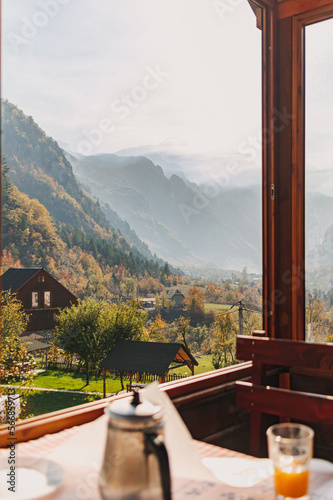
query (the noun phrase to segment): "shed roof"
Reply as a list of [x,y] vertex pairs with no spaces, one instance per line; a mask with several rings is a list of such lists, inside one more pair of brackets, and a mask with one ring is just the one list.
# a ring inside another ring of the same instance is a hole
[[40,340],[42,343],[45,339],[45,337],[36,333],[30,333],[29,335],[27,331],[25,331],[20,337],[25,339],[25,341],[29,339],[30,340]]
[[10,290],[13,294],[18,290],[35,275],[43,268],[41,267],[22,267],[24,268],[10,267],[1,277],[1,286],[2,290]]
[[171,363],[176,362],[198,365],[198,363],[185,346],[181,343],[144,342],[140,341],[128,341],[122,340],[117,342],[112,350],[100,364],[100,367],[110,369],[125,371],[135,373],[147,373],[160,376],[164,376],[167,372]]
[[40,341],[36,339],[31,339],[28,337],[20,337],[23,342],[24,347],[26,348],[28,352],[34,352],[34,351],[46,349],[50,347],[50,345]]

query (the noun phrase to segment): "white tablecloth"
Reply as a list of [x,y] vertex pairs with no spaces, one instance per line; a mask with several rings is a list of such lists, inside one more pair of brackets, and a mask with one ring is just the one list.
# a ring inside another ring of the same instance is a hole
[[[271,463],[267,460],[241,457],[203,458],[198,452],[188,431],[167,395],[159,391],[153,384],[141,392],[142,397],[162,406],[165,414],[165,440],[169,455],[172,479],[173,500],[183,500],[191,497],[205,500],[275,500]],[[61,487],[51,494],[53,499],[60,500],[85,500],[100,499],[98,488],[99,472],[103,459],[107,427],[107,416],[102,416],[93,422],[33,441],[17,445],[15,452],[17,461],[16,466],[20,467],[20,457],[38,456],[42,460],[52,460],[65,470],[65,479]],[[333,463],[313,459],[310,486],[311,500],[333,500]],[[3,460],[9,450],[0,450],[0,456]],[[15,493],[8,497],[16,500]]]

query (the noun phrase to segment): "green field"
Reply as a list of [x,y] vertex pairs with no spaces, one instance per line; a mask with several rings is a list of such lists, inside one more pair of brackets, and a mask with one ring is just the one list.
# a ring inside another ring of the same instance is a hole
[[[231,306],[230,304],[222,304],[208,303],[204,303],[204,312],[207,313],[211,311],[212,311],[215,313],[224,312],[228,310],[230,310]],[[234,307],[233,310],[234,313],[238,315],[238,312],[237,307]]]
[[[103,377],[91,377],[89,385],[86,385],[85,376],[71,373],[54,370],[49,370],[37,375],[34,379],[33,386],[37,388],[48,388],[64,390],[73,390],[89,392],[103,392]],[[203,373],[214,369],[212,364],[210,355],[205,355],[197,359],[199,366],[195,366],[195,374]],[[106,393],[118,393],[121,389],[121,385],[120,380],[107,376],[106,381]],[[171,374],[175,373],[183,375],[187,372],[188,377],[191,375],[190,369],[185,366],[170,371]],[[125,379],[124,382],[125,387],[129,380]]]
[[29,416],[36,416],[67,408],[97,400],[102,398],[102,396],[94,395],[75,394],[62,392],[57,392],[37,391],[29,395],[26,414]]
[[[49,370],[39,374],[34,378],[33,385],[34,387],[43,388],[48,388],[66,390],[72,390],[90,392],[103,392],[103,376],[98,377],[90,377],[90,381],[89,385],[86,385],[86,379],[84,374],[76,374],[69,372],[63,372],[59,370]],[[120,380],[109,377],[106,378],[106,393],[115,393],[121,391],[121,385]]]
[[[69,372],[65,372],[58,370],[48,370],[35,376],[33,383],[33,387],[40,388],[90,392],[103,393],[103,376],[97,377],[90,377],[90,382],[87,386],[84,374],[76,374]],[[197,359],[199,366],[195,366],[195,374],[203,373],[214,369],[209,355],[205,355],[195,359]],[[106,380],[106,393],[117,393],[122,390],[120,380],[107,375]],[[171,370],[170,369],[170,374],[175,373],[183,375],[187,374],[189,377],[191,374],[190,369],[185,366]],[[128,381],[128,379],[124,379],[125,388]],[[12,385],[19,385],[18,382]]]
[[[210,355],[202,355],[204,356],[200,356],[200,358],[196,358],[199,364],[199,366],[195,366],[194,371],[194,375],[214,370],[214,368],[211,361],[212,356]],[[185,367],[178,368],[174,370],[171,370],[170,373],[175,373],[183,375],[187,372],[187,375],[190,376],[191,372],[189,368],[185,366]]]
[[[26,415],[35,416],[78,405],[101,399],[103,396],[96,394],[75,394],[68,392],[40,391],[37,390],[28,396],[28,402]],[[68,391],[78,391],[103,393],[103,377],[91,377],[89,385],[86,385],[85,375],[55,370],[49,370],[38,374],[34,379],[32,387]],[[197,359],[199,366],[196,366],[194,374],[200,374],[214,369],[209,355],[205,355]],[[106,381],[106,393],[116,393],[122,390],[120,380],[107,376]],[[186,366],[169,371],[175,373],[190,376],[192,371]],[[123,382],[126,388],[127,379]]]

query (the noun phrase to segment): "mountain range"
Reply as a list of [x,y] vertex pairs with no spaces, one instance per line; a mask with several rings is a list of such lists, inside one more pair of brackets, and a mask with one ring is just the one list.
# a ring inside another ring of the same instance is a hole
[[7,252],[6,258],[12,266],[11,258],[25,266],[42,266],[57,276],[67,275],[62,281],[72,280],[76,285],[81,281],[79,296],[87,293],[93,282],[97,284],[99,274],[105,282],[105,290],[110,289],[111,285],[119,281],[116,275],[119,271],[122,277],[140,279],[147,275],[157,280],[170,272],[167,263],[152,255],[147,245],[140,241],[134,231],[109,208],[108,213],[122,229],[123,233],[128,233],[128,239],[108,221],[101,208],[100,203],[82,188],[73,174],[72,166],[65,157],[64,152],[57,143],[40,129],[31,116],[27,116],[15,106],[5,100],[1,100],[2,137],[2,250]]
[[261,244],[260,213],[261,200],[259,188],[244,188],[223,190],[219,185],[213,191],[208,187],[202,189],[197,185],[174,174],[167,178],[162,168],[145,157],[137,156],[121,156],[110,154],[91,156],[74,155],[66,154],[67,158],[73,167],[73,172],[83,186],[87,186],[92,195],[125,219],[152,251],[173,265],[184,266],[192,266],[196,265],[232,269],[247,267],[252,270],[259,270],[261,258]]
[[[149,259],[153,258],[162,265],[165,260],[175,267],[204,267],[241,270],[246,266],[250,272],[261,272],[261,192],[259,184],[253,182],[252,167],[248,168],[249,184],[232,187],[231,183],[196,183],[188,179],[185,174],[187,164],[189,172],[198,158],[167,153],[150,147],[135,148],[115,154],[104,154],[85,156],[62,149],[56,141],[46,136],[33,120],[7,101],[2,102],[3,150],[8,162],[12,182],[23,192],[38,199],[56,220],[85,231],[93,237],[99,237],[114,244],[125,252],[132,251]],[[327,265],[327,249],[330,244],[333,224],[333,198],[319,193],[308,193],[306,228],[307,236],[307,265],[312,269]],[[225,171],[227,158],[220,158],[221,171]],[[214,158],[212,168],[216,173],[218,159]],[[209,172],[209,157],[204,168]],[[146,151],[150,158],[137,153]],[[247,181],[242,168],[242,182]]]

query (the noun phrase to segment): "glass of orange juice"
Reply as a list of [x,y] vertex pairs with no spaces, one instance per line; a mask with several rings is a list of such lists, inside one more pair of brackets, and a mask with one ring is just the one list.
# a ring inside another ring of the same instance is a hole
[[313,453],[313,443],[314,431],[309,427],[301,424],[293,423],[284,423],[274,425],[268,428],[267,432],[268,448],[269,456],[272,460],[274,469],[274,473],[276,496],[277,500],[283,500],[300,499],[304,500],[309,499],[308,492],[310,463]]

